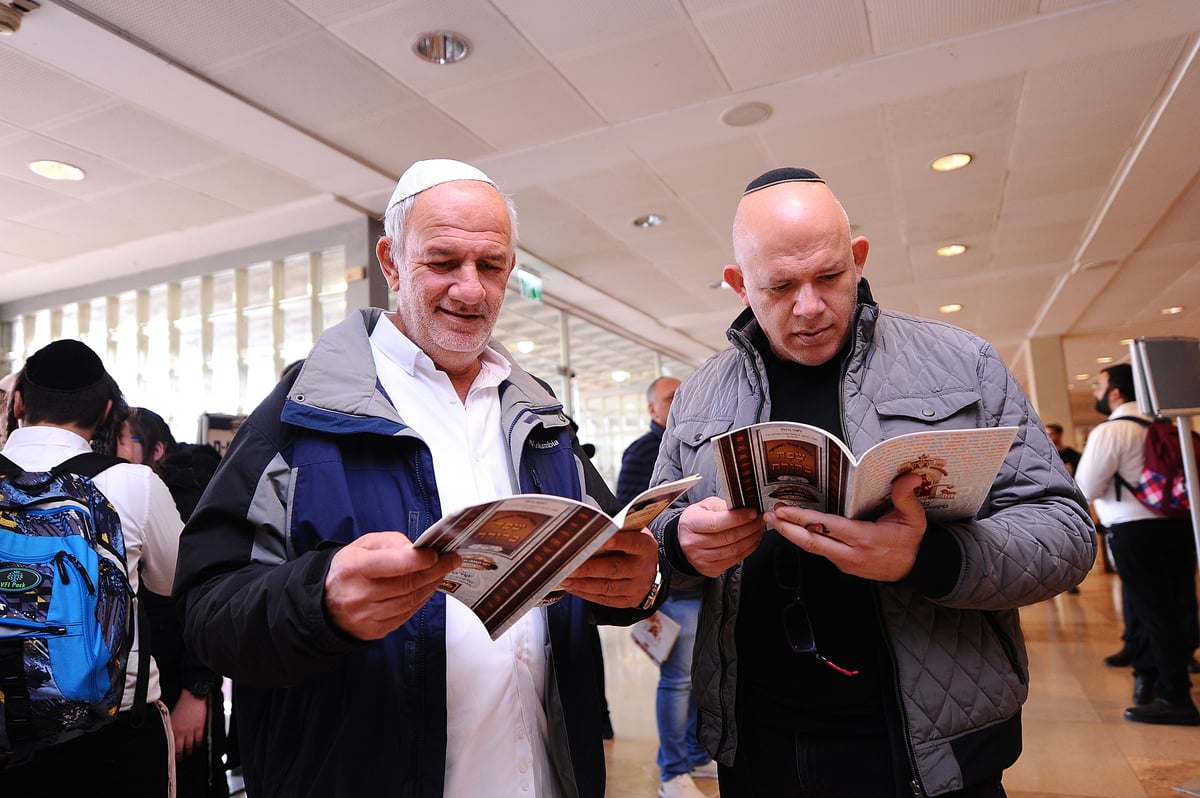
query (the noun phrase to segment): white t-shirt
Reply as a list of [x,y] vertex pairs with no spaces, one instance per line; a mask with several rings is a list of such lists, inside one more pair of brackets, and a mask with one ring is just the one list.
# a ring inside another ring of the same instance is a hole
[[[446,597],[447,696],[447,740],[444,798],[475,798],[486,795],[559,797],[558,783],[546,749],[547,721],[543,703],[548,655],[544,609],[534,609],[494,642],[477,617],[462,602]],[[517,492],[502,425],[498,386],[510,373],[510,364],[490,349],[481,354],[481,368],[463,403],[445,372],[439,371],[431,360],[384,316],[375,327],[370,338],[379,381],[403,420],[427,442],[432,454],[442,513]],[[406,530],[414,538],[420,530]]]

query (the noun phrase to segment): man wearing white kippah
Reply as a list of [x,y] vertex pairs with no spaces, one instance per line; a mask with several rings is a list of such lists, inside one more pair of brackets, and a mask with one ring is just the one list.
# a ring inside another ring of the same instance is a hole
[[400,179],[386,211],[377,253],[397,310],[364,309],[321,335],[302,367],[284,380],[243,425],[184,533],[175,592],[186,602],[186,638],[209,665],[234,679],[248,795],[373,795],[421,798],[516,795],[544,798],[601,798],[605,789],[598,689],[585,628],[590,622],[632,623],[661,604],[658,546],[647,530],[620,534],[563,583],[566,598],[530,612],[494,642],[468,608],[434,589],[460,558],[411,547],[411,541],[442,515],[469,505],[521,492],[551,493],[611,506],[612,498],[574,439],[562,406],[543,384],[519,368],[491,335],[515,259],[516,208],[484,173],[456,160],[416,162]]

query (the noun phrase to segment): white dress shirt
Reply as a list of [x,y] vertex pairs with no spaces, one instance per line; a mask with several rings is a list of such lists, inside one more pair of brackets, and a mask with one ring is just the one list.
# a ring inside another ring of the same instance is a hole
[[[1114,476],[1118,471],[1128,483],[1135,486],[1139,483],[1142,470],[1145,464],[1144,449],[1147,429],[1134,422],[1108,422],[1097,425],[1089,435],[1074,476],[1080,489],[1088,500],[1092,502],[1101,524],[1107,526],[1134,521],[1162,518],[1140,502],[1129,489],[1122,486],[1118,501]],[[1110,419],[1130,416],[1145,418],[1139,414],[1136,402],[1126,402],[1112,411]]]
[[[559,797],[560,791],[546,748],[547,721],[544,705],[548,643],[543,609],[533,609],[497,640],[492,641],[476,615],[453,597],[446,598],[447,696],[447,740],[444,798],[475,798],[488,795]],[[385,316],[371,333],[371,344],[379,381],[403,420],[427,442],[432,454],[442,513],[515,493],[515,483],[502,424],[498,387],[510,372],[509,362],[488,349],[480,357],[482,366],[463,403],[447,376]],[[412,538],[421,530],[405,530]]]
[[[121,522],[130,582],[136,594],[141,580],[153,592],[169,596],[173,586],[179,539],[183,523],[168,488],[148,466],[124,463],[108,468],[93,479],[94,484],[115,507]],[[87,441],[70,430],[49,426],[26,426],[16,430],[9,436],[2,454],[26,471],[45,472],[75,455],[92,451]],[[133,646],[128,662],[121,712],[132,708],[139,663],[139,635],[136,631]],[[157,665],[151,659],[146,699],[151,702],[161,697]]]

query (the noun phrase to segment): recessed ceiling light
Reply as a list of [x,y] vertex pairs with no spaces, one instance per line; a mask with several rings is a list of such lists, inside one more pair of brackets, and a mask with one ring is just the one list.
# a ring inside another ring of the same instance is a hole
[[36,174],[51,180],[66,181],[76,181],[83,180],[85,176],[84,170],[76,166],[55,160],[40,160],[29,163],[29,169]]
[[931,169],[938,172],[946,172],[958,170],[966,166],[972,162],[973,158],[970,154],[960,152],[947,154],[933,160],[930,164]]
[[1089,379],[1091,375],[1087,373],[1075,374],[1075,380],[1081,382]]
[[738,127],[750,126],[764,121],[772,115],[773,109],[770,105],[760,102],[746,102],[730,109],[722,114],[721,119],[727,125]]
[[527,354],[533,351],[536,347],[535,341],[527,340],[523,340],[516,343],[515,347],[517,351],[523,354]]
[[453,31],[438,30],[424,33],[418,36],[413,45],[413,52],[425,60],[440,65],[458,62],[466,58],[470,50],[470,44],[466,37]]
[[614,381],[619,383],[623,382],[627,380],[629,376],[628,372],[624,370],[617,370],[612,372],[611,376]]
[[967,249],[966,245],[958,244],[952,244],[937,248],[936,253],[938,256],[949,257],[956,256],[964,253]]
[[646,229],[659,226],[665,222],[665,217],[655,213],[651,213],[637,218],[633,220],[632,224],[640,228]]
[[1174,306],[1170,307],[1164,308],[1159,312],[1163,315],[1173,315],[1181,313],[1185,310],[1185,306]]
[[953,313],[963,310],[963,305],[956,303],[952,303],[941,306],[938,308],[940,312],[946,314]]
[[1107,364],[1113,362],[1114,358],[1109,356],[1096,357],[1096,364]]

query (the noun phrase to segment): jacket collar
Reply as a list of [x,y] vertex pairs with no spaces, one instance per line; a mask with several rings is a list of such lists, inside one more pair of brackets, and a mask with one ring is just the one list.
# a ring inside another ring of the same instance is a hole
[[[381,308],[362,308],[323,333],[313,347],[288,391],[282,415],[285,422],[304,427],[339,432],[371,432],[393,435],[407,428],[378,382],[369,339],[375,325],[385,318]],[[509,378],[500,385],[501,404],[507,432],[511,430],[520,411],[529,410],[537,414],[542,424],[548,426],[568,425],[561,403],[541,381],[521,369],[502,345],[494,339],[488,346],[513,366]]]

